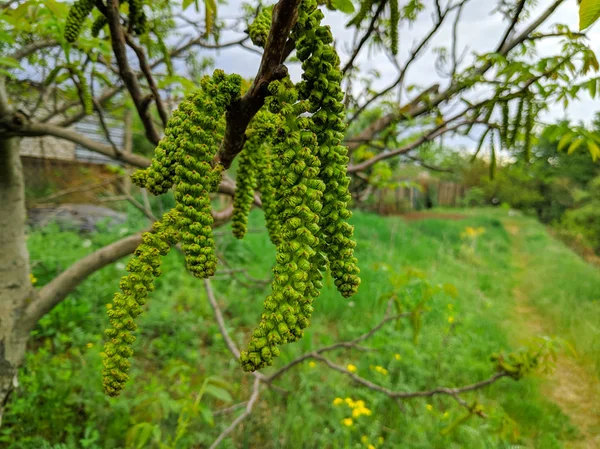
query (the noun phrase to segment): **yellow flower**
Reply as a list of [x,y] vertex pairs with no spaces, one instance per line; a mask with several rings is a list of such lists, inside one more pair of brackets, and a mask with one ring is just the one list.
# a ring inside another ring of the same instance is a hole
[[310,363],[308,364],[310,368],[314,368],[316,367],[316,363],[314,361],[310,361],[312,362],[308,362]]
[[426,407],[426,409],[430,412],[434,411],[433,410],[433,406],[431,404],[427,404]]
[[398,354],[394,354],[396,355],[394,356],[397,361],[400,361],[402,357],[401,356],[401,355],[397,353]]
[[356,366],[352,364],[348,364],[347,366],[347,370],[352,373],[356,372],[357,371],[357,367]]
[[354,402],[351,398],[347,397],[348,398],[344,398],[346,399],[344,400],[347,405],[351,408],[355,407],[354,406]]
[[344,400],[341,398],[338,397],[334,399],[333,404],[333,405],[338,406],[344,403]]
[[93,347],[93,343],[89,342],[91,343],[87,343],[87,348],[92,348]]
[[365,444],[369,443],[368,442],[368,437],[366,435],[362,435],[361,438],[361,442]]
[[368,449],[376,449],[374,445],[370,444],[368,445]]
[[363,415],[368,416],[372,415],[372,411],[364,407],[355,407],[352,412],[352,417],[357,418]]
[[453,316],[450,316],[448,319],[448,323],[452,324],[455,320]]
[[37,279],[31,272],[29,275],[31,284],[34,285],[37,283]]
[[380,366],[376,366],[375,365],[374,370],[383,375],[386,376],[388,375],[388,370]]
[[365,404],[363,400],[359,400],[355,402],[354,406],[360,408],[364,408],[365,406]]
[[351,427],[353,424],[353,420],[350,418],[346,418],[341,421],[341,422],[344,426],[349,427]]

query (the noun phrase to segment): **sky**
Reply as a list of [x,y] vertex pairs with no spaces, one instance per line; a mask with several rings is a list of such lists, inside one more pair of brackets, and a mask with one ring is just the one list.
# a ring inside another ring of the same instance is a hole
[[[497,45],[507,24],[499,14],[492,11],[498,2],[489,0],[471,0],[463,11],[458,42],[459,53],[464,49],[467,55],[463,65],[468,64],[473,52],[488,52]],[[453,15],[440,30],[424,54],[412,67],[407,76],[407,85],[414,84],[425,87],[437,82],[446,83],[435,70],[435,54],[431,51],[436,47],[449,45],[452,31]],[[238,47],[221,51],[212,55],[215,60],[215,67],[221,68],[229,72],[235,72],[249,78],[254,76],[259,64],[260,56]],[[431,29],[433,8],[433,0],[425,0],[427,10],[410,26],[405,24],[400,30],[400,43],[399,60],[402,66],[415,42]],[[566,117],[576,121],[582,120],[588,122],[592,120],[596,111],[600,111],[600,102],[590,98],[587,94],[583,94],[581,102],[573,103],[566,112],[561,105],[550,105],[550,112],[542,119],[547,122]],[[370,55],[365,48],[356,61],[361,71],[365,73],[372,69],[377,69],[382,77],[373,84],[375,88],[386,86],[396,78],[397,73],[387,57],[382,55]],[[336,12],[327,11],[325,22],[331,26],[343,64],[350,57],[345,49],[352,41],[353,31],[344,28],[349,16]],[[566,24],[573,30],[578,30],[578,8],[576,0],[566,0],[554,13],[540,30],[546,30],[558,23]],[[220,6],[219,13],[222,18],[233,17],[240,14],[241,0],[229,0],[229,4]],[[540,55],[559,54],[561,46],[559,39],[552,39],[538,46]],[[532,12],[529,19],[518,25],[517,31],[522,29],[542,11],[552,4],[554,0],[538,0],[537,6]],[[594,51],[600,51],[600,27],[593,27],[588,32],[590,43]],[[292,77],[298,79],[300,72],[300,66],[290,65]],[[221,39],[223,43],[237,35],[233,34],[224,34]]]

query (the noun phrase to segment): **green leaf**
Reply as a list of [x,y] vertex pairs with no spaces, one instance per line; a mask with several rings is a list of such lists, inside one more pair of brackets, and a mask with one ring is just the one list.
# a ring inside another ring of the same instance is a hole
[[572,142],[568,149],[567,153],[570,155],[571,154],[585,141],[585,139],[580,137],[581,138],[579,138]]
[[19,61],[11,57],[5,56],[0,56],[0,66],[19,69],[21,68]]
[[592,157],[593,161],[596,161],[600,155],[600,148],[594,141],[590,140],[588,140],[587,145],[590,153]]
[[211,395],[216,398],[224,402],[230,402],[233,400],[229,392],[226,390],[222,388],[218,387],[214,385],[207,385],[206,389],[206,393]]
[[594,99],[596,95],[597,89],[597,80],[595,79],[593,79],[588,82],[588,88],[591,98]]
[[580,7],[579,13],[580,23],[580,30],[584,30],[593,24],[600,16],[600,0],[582,0]]
[[354,13],[355,9],[353,3],[349,0],[331,0],[331,4],[335,9],[347,14],[349,14]]
[[199,411],[203,418],[205,422],[209,424],[211,427],[214,426],[214,419],[212,411],[207,407],[201,405],[199,409]]
[[206,8],[205,15],[205,37],[211,34],[213,28],[214,20],[217,14],[217,6],[215,0],[204,0],[205,10]]
[[182,5],[182,10],[186,10],[193,2],[194,4],[194,0],[183,0]]
[[571,133],[567,133],[563,135],[558,144],[558,151],[562,151],[564,148],[570,141],[572,137]]

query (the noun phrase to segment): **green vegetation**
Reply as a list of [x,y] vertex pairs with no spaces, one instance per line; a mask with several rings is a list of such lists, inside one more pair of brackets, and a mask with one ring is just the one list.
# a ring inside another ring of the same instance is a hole
[[[409,320],[391,324],[364,344],[370,351],[340,350],[330,357],[337,363],[391,389],[403,391],[427,390],[439,386],[460,386],[488,378],[494,373],[491,353],[516,349],[512,340],[514,305],[512,295],[521,261],[514,259],[516,244],[527,257],[530,298],[559,323],[561,335],[571,338],[578,352],[590,357],[598,352],[598,335],[592,324],[598,322],[598,307],[592,300],[600,285],[600,275],[550,237],[532,219],[514,218],[522,232],[511,238],[498,211],[473,212],[461,221],[424,220],[410,223],[358,212],[352,220],[357,230],[357,256],[364,262],[363,287],[351,301],[342,298],[329,277],[314,307],[319,311],[302,341],[284,348],[275,370],[305,352],[340,340],[351,339],[375,326],[383,317],[389,297],[397,297],[403,311],[424,309],[419,333]],[[17,390],[6,413],[0,439],[9,449],[37,448],[189,448],[210,444],[238,411],[222,414],[218,411],[247,399],[252,382],[250,376],[239,377],[239,364],[228,354],[200,281],[184,273],[182,255],[174,251],[164,259],[163,274],[140,322],[140,337],[136,342],[131,386],[118,399],[104,396],[99,368],[102,332],[107,323],[105,310],[123,267],[119,263],[95,273],[63,303],[42,319],[33,336]],[[507,448],[516,445],[541,449],[562,448],[579,435],[559,409],[539,393],[539,380],[529,377],[518,382],[504,378],[487,389],[464,395],[466,402],[482,407],[487,419],[472,416],[463,421],[465,410],[448,396],[409,400],[399,405],[383,395],[360,387],[317,362],[308,361],[282,376],[275,384],[291,392],[286,397],[274,390],[266,392],[245,425],[236,430],[224,447],[329,447],[460,448]],[[28,241],[36,285],[44,284],[72,261],[120,236],[146,226],[141,216],[132,210],[129,222],[121,228],[84,237],[52,227],[32,233]],[[218,276],[213,283],[234,341],[241,346],[253,326],[253,319],[261,310],[264,291],[240,274],[240,282]],[[244,241],[217,232],[217,247],[232,267],[249,267],[249,276],[261,279],[269,276],[274,250],[266,232],[250,232]],[[261,213],[251,213],[249,229],[265,229]]]

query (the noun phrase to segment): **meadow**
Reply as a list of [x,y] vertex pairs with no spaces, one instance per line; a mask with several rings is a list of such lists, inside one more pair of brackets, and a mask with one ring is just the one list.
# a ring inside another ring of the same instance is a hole
[[[353,448],[459,449],[524,448],[549,449],[585,447],[594,429],[584,428],[567,406],[546,393],[554,374],[543,373],[566,357],[596,380],[600,373],[600,273],[551,236],[534,219],[512,216],[502,209],[465,210],[463,220],[428,219],[406,222],[398,217],[383,217],[361,212],[354,214],[362,281],[359,293],[349,301],[342,298],[327,277],[311,325],[302,341],[284,346],[279,361],[264,373],[268,374],[303,354],[329,344],[352,339],[378,325],[390,304],[397,312],[419,311],[420,320],[402,319],[387,324],[358,348],[340,349],[327,355],[335,364],[394,391],[414,391],[465,385],[489,378],[496,370],[491,354],[508,353],[543,342],[551,348],[549,359],[537,370],[519,381],[506,377],[485,388],[460,396],[478,413],[469,413],[448,395],[395,401],[371,389],[358,386],[347,376],[310,357],[274,381],[275,388],[264,391],[251,414],[220,447],[227,448]],[[125,260],[97,272],[40,322],[30,341],[30,348],[0,434],[0,446],[10,449],[107,449],[126,448],[187,449],[208,447],[243,409],[254,379],[243,372],[229,353],[216,323],[202,282],[186,274],[182,255],[174,250],[167,258],[146,312],[140,316],[131,381],[120,398],[107,398],[102,391],[100,371],[104,329],[108,323],[105,310],[124,270]],[[217,246],[228,266],[211,282],[233,341],[242,348],[260,315],[275,252],[265,232],[250,232],[243,241],[234,240],[226,227],[219,230]],[[28,241],[36,287],[44,284],[78,258],[122,236],[147,227],[147,221],[133,209],[125,225],[84,236],[53,226],[31,232]],[[262,213],[252,212],[250,230],[264,230]],[[540,329],[530,324],[535,321],[544,323]]]

